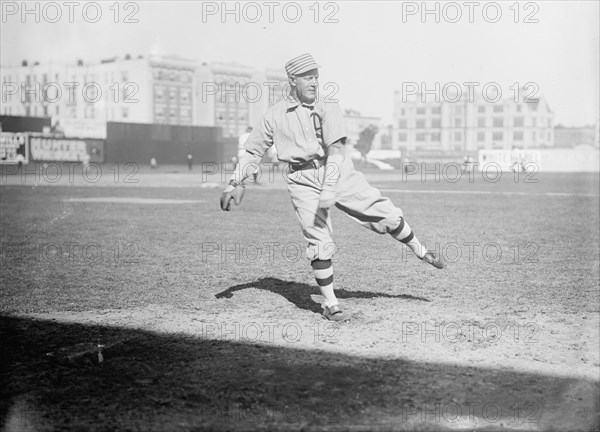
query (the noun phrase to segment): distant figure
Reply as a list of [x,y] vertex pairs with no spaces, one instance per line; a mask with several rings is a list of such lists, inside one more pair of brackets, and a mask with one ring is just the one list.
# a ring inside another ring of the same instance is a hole
[[474,172],[474,161],[472,157],[470,156],[466,156],[464,159],[464,163],[463,172],[465,172],[469,173]]
[[191,171],[193,167],[193,156],[190,154],[188,154],[187,157],[188,169]]
[[61,126],[59,121],[57,120],[51,127],[50,132],[56,137],[64,137],[64,131]]
[[85,169],[89,166],[90,160],[90,155],[86,152],[83,156],[82,154],[81,160],[83,168]]
[[513,146],[511,152],[511,164],[512,162],[510,169],[515,172],[519,172],[524,171],[523,167],[524,167],[523,159],[519,150],[517,146]]
[[150,166],[152,169],[156,169],[158,167],[157,162],[157,161],[154,157],[152,158],[151,158],[150,162]]
[[[244,145],[250,135],[250,132],[254,129],[250,126],[248,126],[245,133],[240,136],[238,140],[238,152],[236,164],[240,159],[246,152],[245,146]],[[253,179],[255,183],[258,183],[257,178],[258,180],[258,177],[259,167],[257,167],[253,174]]]
[[24,163],[25,161],[25,157],[20,153],[18,153],[15,158],[15,162],[16,162],[18,167],[20,168]]

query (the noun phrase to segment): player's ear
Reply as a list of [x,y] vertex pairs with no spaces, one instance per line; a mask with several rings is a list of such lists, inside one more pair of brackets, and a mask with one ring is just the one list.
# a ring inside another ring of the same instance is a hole
[[289,83],[291,87],[295,87],[296,85],[296,76],[294,75],[290,75],[288,79]]

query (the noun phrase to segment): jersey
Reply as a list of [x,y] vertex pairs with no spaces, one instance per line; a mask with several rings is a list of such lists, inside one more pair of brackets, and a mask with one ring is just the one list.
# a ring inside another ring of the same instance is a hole
[[338,103],[319,100],[312,104],[303,104],[288,96],[272,106],[266,113],[253,130],[245,144],[245,150],[262,158],[272,145],[275,145],[279,161],[294,164],[303,163],[313,159],[325,157],[325,149],[330,145],[346,137],[343,113]]

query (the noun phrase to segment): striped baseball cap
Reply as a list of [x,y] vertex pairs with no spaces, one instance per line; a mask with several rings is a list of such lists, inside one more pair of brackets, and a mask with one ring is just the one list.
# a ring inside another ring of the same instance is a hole
[[288,76],[297,75],[308,71],[313,69],[317,69],[319,66],[315,61],[311,54],[306,53],[289,60],[285,65],[285,69]]

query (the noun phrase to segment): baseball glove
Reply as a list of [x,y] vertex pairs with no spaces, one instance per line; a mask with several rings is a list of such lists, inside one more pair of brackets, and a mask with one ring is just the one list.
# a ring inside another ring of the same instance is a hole
[[231,200],[237,205],[241,204],[245,190],[245,186],[232,180],[222,193],[220,199],[220,204],[221,210],[226,211],[231,211]]

